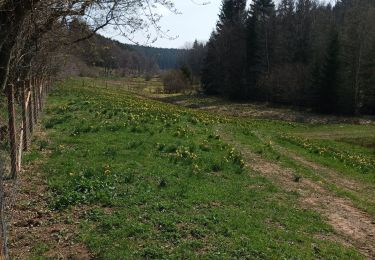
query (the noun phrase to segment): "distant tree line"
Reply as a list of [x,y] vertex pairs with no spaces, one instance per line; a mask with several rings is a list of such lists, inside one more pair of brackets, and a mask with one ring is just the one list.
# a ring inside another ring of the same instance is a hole
[[204,59],[206,55],[207,51],[206,44],[202,42],[195,40],[191,47],[187,48],[182,57],[181,55],[178,65],[180,69],[186,77],[190,80],[191,84],[199,84],[201,79],[201,71],[202,73]]
[[134,45],[129,45],[130,48],[136,51],[141,54],[145,57],[154,60],[158,66],[161,70],[166,70],[173,69],[179,66],[179,61],[180,63],[181,58],[185,56],[187,52],[188,51],[184,49],[164,48],[159,48],[146,46]]
[[262,101],[314,108],[317,112],[328,113],[353,114],[368,113],[375,114],[375,1],[363,0],[339,0],[335,5],[325,4],[316,0],[282,0],[277,7],[273,0],[254,0],[247,9],[247,0],[224,0],[216,27],[207,44],[201,71],[201,80],[204,91],[208,94],[214,94],[238,100]]
[[[66,48],[62,48],[61,52],[68,57],[65,62],[67,67],[72,68],[63,70],[69,75],[92,76],[106,76],[116,75],[123,76],[155,75],[160,70],[154,58],[147,57],[133,48],[133,46],[125,44],[119,42],[105,37],[98,34],[95,34],[86,40],[78,42],[75,44]],[[66,38],[73,42],[81,37],[81,35],[86,35],[90,32],[90,28],[82,21],[75,19],[65,29]]]
[[[105,75],[113,75],[128,76],[147,75],[151,76],[156,74],[160,71],[175,69],[180,66],[180,60],[188,54],[188,50],[182,49],[157,48],[153,47],[122,43],[112,39],[107,38],[98,34],[95,34],[88,39],[80,42],[63,50],[63,54],[69,54],[71,59],[66,64],[71,67],[72,63],[77,67],[75,71],[71,71],[67,74],[78,74],[84,76],[97,76],[98,72],[95,68],[103,68]],[[83,35],[90,33],[90,27],[84,22],[77,19],[72,21],[66,29],[68,38],[72,41],[79,39]]]

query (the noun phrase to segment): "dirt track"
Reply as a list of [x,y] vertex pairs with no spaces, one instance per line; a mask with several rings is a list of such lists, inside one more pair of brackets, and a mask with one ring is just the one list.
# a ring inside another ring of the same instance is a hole
[[[356,248],[369,259],[375,259],[375,219],[365,212],[355,207],[350,200],[339,197],[318,183],[305,178],[296,181],[295,177],[297,173],[276,163],[268,161],[253,153],[246,146],[234,141],[228,133],[220,132],[223,140],[232,145],[243,154],[247,166],[265,176],[288,191],[297,191],[300,195],[300,206],[303,208],[309,208],[317,211],[324,216],[337,233],[335,237],[327,238],[341,243],[345,245],[350,245]],[[294,160],[303,160],[306,165],[316,170],[323,166],[308,161],[302,158],[294,157]],[[342,183],[352,188],[358,188],[360,184],[349,181],[341,180]]]

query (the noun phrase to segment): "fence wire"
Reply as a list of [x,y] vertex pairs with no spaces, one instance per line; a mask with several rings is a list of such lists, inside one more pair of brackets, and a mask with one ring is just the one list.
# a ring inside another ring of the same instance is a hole
[[0,212],[0,243],[0,260],[5,259],[9,259],[9,226],[13,219],[11,219],[14,214],[15,205],[19,187],[17,175],[21,170],[22,164],[22,155],[29,147],[34,126],[37,122],[37,118],[43,106],[45,97],[49,88],[49,80],[33,79],[32,80],[19,82],[14,86],[8,86],[6,93],[0,94]]

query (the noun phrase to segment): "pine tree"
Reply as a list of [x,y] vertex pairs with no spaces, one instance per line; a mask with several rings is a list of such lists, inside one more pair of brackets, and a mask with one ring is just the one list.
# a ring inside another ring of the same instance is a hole
[[246,27],[246,85],[244,89],[244,96],[249,99],[256,99],[257,95],[256,91],[256,87],[257,81],[262,69],[259,65],[260,63],[258,55],[259,46],[257,26],[258,22],[257,20],[257,16],[254,9],[251,9],[251,12],[247,20]]
[[281,63],[288,63],[292,62],[295,56],[295,50],[296,46],[295,41],[296,37],[295,0],[282,0],[278,8],[277,13],[278,23],[276,24],[278,33],[277,44],[276,48],[277,61]]
[[222,5],[221,11],[219,15],[219,20],[216,27],[217,31],[218,34],[228,26],[235,25],[239,23],[242,23],[245,17],[246,4],[246,0],[223,0]]
[[203,61],[201,76],[202,87],[205,93],[209,95],[215,95],[219,94],[219,86],[221,83],[222,74],[220,74],[221,69],[216,46],[217,42],[217,36],[216,32],[213,32],[207,44],[207,52]]
[[375,39],[374,39],[371,47],[367,54],[363,63],[363,66],[361,75],[363,87],[362,86],[363,91],[364,101],[363,108],[363,112],[366,113],[371,114],[375,114]]
[[241,97],[241,92],[243,87],[244,69],[245,59],[244,55],[245,51],[244,25],[246,14],[246,0],[223,0],[221,12],[214,37],[211,37],[210,41],[208,44],[208,51],[202,77],[203,88],[209,93],[220,93],[230,98],[236,98]]
[[258,79],[263,74],[269,74],[271,67],[271,26],[272,28],[271,20],[274,14],[274,4],[272,0],[255,0],[251,5],[246,25],[246,50],[247,76],[246,82],[247,86],[246,91],[246,96],[253,99],[257,98],[261,95],[261,91],[258,87]]
[[312,20],[311,11],[313,7],[313,0],[298,0],[296,4],[296,19],[297,31],[296,46],[296,50],[294,60],[297,62],[303,63],[305,64],[309,62],[312,51],[311,43],[312,43],[311,35],[312,25]]
[[331,36],[327,50],[324,63],[322,67],[321,74],[319,82],[318,91],[318,101],[317,108],[320,112],[325,113],[332,113],[338,111],[338,102],[340,82],[339,73],[340,69],[339,52],[340,46],[338,33],[336,29],[332,29]]

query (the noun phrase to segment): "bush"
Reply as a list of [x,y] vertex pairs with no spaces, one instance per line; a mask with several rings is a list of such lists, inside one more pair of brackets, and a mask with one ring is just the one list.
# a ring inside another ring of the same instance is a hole
[[162,79],[164,86],[164,92],[171,94],[172,93],[177,93],[182,92],[189,89],[190,87],[189,80],[184,74],[181,70],[172,70],[167,72],[162,75]]
[[150,81],[153,77],[154,76],[150,73],[147,73],[144,75],[145,81]]

